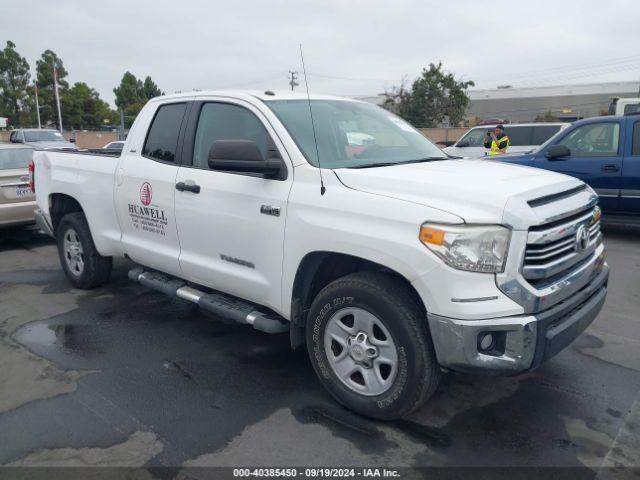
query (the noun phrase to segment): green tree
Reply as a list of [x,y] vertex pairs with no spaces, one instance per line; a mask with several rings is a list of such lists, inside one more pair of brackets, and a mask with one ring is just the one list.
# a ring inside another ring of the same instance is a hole
[[149,76],[145,78],[144,82],[138,79],[131,73],[127,71],[123,76],[118,87],[113,89],[115,96],[115,102],[119,110],[124,111],[125,123],[126,128],[130,127],[138,113],[146,103],[150,99],[164,94]]
[[387,109],[396,113],[413,125],[420,128],[436,127],[448,119],[450,125],[458,125],[463,120],[469,101],[466,91],[470,86],[474,86],[474,81],[457,81],[452,73],[443,72],[441,61],[437,64],[430,63],[428,68],[423,69],[421,75],[412,83],[411,88],[407,88],[405,79],[400,85],[385,93],[386,98],[383,105]]
[[153,98],[164,94],[158,87],[155,83],[148,75],[143,82],[143,94],[146,99],[149,100]]
[[559,118],[549,111],[543,115],[537,115],[534,120],[534,122],[540,123],[551,122],[557,122]]
[[25,58],[16,51],[14,42],[7,41],[4,49],[0,51],[0,114],[10,117],[12,124],[17,126],[25,123],[29,123],[29,84],[30,78],[29,65]]
[[[42,124],[53,124],[57,123],[57,109],[55,101],[54,86],[54,67],[57,67],[59,91],[61,99],[61,104],[66,91],[68,88],[68,83],[66,80],[68,73],[64,67],[62,60],[58,57],[56,53],[48,49],[42,53],[41,57],[36,63],[37,80],[39,91],[39,100]],[[62,108],[64,118],[65,109]]]
[[76,82],[70,89],[66,90],[62,100],[64,112],[63,123],[66,128],[83,129],[92,129],[99,128],[107,124],[115,124],[117,121],[117,114],[111,109],[107,103],[100,99],[98,92],[83,82]]

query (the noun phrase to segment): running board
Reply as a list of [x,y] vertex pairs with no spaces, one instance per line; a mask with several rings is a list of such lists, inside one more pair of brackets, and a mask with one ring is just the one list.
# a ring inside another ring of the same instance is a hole
[[219,293],[207,293],[191,287],[184,281],[159,272],[151,271],[146,271],[142,268],[137,267],[130,270],[128,274],[129,278],[147,287],[158,291],[170,296],[175,296],[196,304],[203,309],[217,316],[243,324],[251,325],[256,329],[268,333],[283,333],[289,331],[289,322],[273,314],[264,313],[257,310],[253,304]]

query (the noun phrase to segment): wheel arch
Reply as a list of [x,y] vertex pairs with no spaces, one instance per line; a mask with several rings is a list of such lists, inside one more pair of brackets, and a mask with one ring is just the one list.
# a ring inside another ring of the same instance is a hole
[[54,234],[57,234],[57,228],[61,220],[66,214],[76,212],[84,213],[84,210],[78,201],[73,197],[67,194],[59,193],[53,193],[49,195],[49,212],[51,219],[51,225],[53,228]]
[[305,320],[312,302],[318,293],[327,285],[337,279],[352,273],[366,271],[379,272],[393,277],[404,285],[425,313],[426,322],[426,307],[414,286],[400,273],[383,265],[362,257],[341,253],[326,251],[317,251],[309,253],[301,260],[294,278],[291,303],[291,346],[295,349],[304,344],[304,338]]

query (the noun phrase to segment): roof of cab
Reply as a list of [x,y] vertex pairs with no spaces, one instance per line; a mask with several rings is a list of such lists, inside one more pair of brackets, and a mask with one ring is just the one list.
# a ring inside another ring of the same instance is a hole
[[[307,93],[284,91],[279,90],[275,91],[268,90],[264,91],[252,90],[195,90],[156,97],[151,101],[165,101],[175,99],[194,98],[213,96],[225,97],[250,100],[258,99],[262,101],[279,100],[307,100]],[[329,100],[348,101],[362,103],[360,100],[338,96],[315,94],[309,94],[310,100]]]

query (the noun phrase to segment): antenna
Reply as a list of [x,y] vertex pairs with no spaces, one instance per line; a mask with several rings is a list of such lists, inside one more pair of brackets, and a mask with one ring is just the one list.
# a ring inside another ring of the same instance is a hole
[[300,53],[302,62],[303,72],[304,77],[307,96],[308,104],[314,139],[315,147],[318,163],[319,172],[321,188],[320,191],[321,195],[325,194],[326,189],[323,182],[322,168],[321,165],[316,133],[314,121],[311,104],[310,98],[307,78],[306,69],[304,62],[303,52],[302,48],[302,44],[300,44]]

